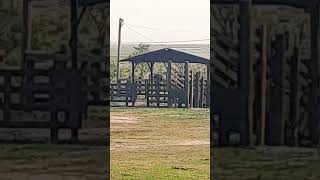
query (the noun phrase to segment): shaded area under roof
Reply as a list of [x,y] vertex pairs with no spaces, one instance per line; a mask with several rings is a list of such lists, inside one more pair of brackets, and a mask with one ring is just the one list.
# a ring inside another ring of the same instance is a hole
[[183,52],[168,48],[164,48],[166,49],[162,49],[155,51],[150,52],[132,57],[125,59],[119,61],[122,62],[129,62],[140,63],[147,62],[145,63],[152,62],[150,63],[164,62],[168,62],[170,59],[172,63],[184,63],[187,61],[190,63],[209,64],[209,60],[205,58],[197,56]]

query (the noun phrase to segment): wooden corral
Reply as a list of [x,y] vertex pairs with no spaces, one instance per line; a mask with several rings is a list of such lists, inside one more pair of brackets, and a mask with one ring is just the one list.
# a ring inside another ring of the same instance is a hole
[[[209,107],[209,94],[208,73],[201,72],[199,71],[194,73],[189,66],[195,63],[205,65],[208,69],[209,60],[182,52],[171,49],[162,49],[157,51],[151,52],[141,55],[122,60],[120,62],[129,62],[132,64],[131,79],[121,80],[120,78],[117,83],[111,83],[110,85],[111,103],[115,104],[123,103],[127,106],[134,106],[138,104],[137,100],[141,95],[143,98],[143,104],[148,107],[152,106],[161,107],[183,107],[185,108],[194,107],[198,108]],[[147,63],[150,71],[150,75],[148,79],[136,78],[135,71],[136,66],[141,63]],[[165,76],[158,74],[154,74],[154,67],[155,63],[164,63],[167,71]],[[177,64],[184,65],[183,69],[180,69],[175,66]]]
[[[22,62],[20,67],[15,70],[5,70],[1,69],[0,74],[0,128],[46,128],[51,130],[51,139],[54,143],[58,141],[58,129],[71,129],[71,140],[78,141],[78,131],[81,127],[82,121],[86,114],[88,105],[97,105],[108,106],[108,98],[106,92],[108,92],[108,74],[106,57],[103,55],[94,55],[90,53],[83,52],[79,53],[77,43],[78,36],[77,30],[81,19],[78,15],[77,10],[80,7],[76,0],[70,0],[71,18],[71,30],[70,49],[71,53],[58,53],[50,54],[41,52],[27,51],[29,43],[31,30],[29,24],[31,21],[28,16],[29,12],[28,4],[32,1],[27,0],[23,0],[23,41]],[[84,11],[86,6],[108,1],[81,1],[80,5],[84,6]],[[40,119],[35,118],[36,114],[42,114]]]
[[319,1],[277,0],[218,0],[213,3],[211,11],[212,19],[211,31],[213,35],[211,46],[213,51],[211,65],[212,94],[211,105],[211,127],[213,131],[211,141],[214,145],[243,145],[247,146],[258,145],[318,145],[320,136],[319,125],[319,81]]

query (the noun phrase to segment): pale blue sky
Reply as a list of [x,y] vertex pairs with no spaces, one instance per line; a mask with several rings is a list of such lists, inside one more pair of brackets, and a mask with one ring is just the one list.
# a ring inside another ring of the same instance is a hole
[[[132,0],[111,0],[110,9],[111,16],[110,17],[110,36],[111,42],[117,42],[118,30],[118,22],[120,17],[124,19],[125,24],[122,30],[122,42],[147,42],[154,41],[158,42],[194,40],[197,39],[206,39],[210,38],[210,0]],[[204,43],[209,44],[209,41],[205,41],[201,42],[193,42],[196,43]]]

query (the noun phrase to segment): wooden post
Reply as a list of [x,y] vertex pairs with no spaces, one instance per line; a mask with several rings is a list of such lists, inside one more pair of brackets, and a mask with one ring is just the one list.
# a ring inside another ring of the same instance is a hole
[[135,99],[134,99],[136,96],[136,91],[135,76],[135,64],[133,60],[132,62],[131,66],[132,64],[131,79],[131,89],[130,87],[131,95],[131,101],[133,107],[135,104]]
[[196,72],[195,81],[195,90],[194,94],[195,92],[194,97],[194,106],[197,108],[199,108],[199,87],[200,83],[199,85],[200,79],[200,72]]
[[268,145],[282,145],[284,142],[284,133],[286,117],[284,111],[285,102],[284,104],[285,96],[285,92],[284,86],[285,76],[284,69],[286,61],[285,53],[285,36],[282,34],[277,34],[274,48],[276,52],[275,56],[271,59],[270,58],[271,63],[271,67],[272,81],[273,86],[270,90],[270,105],[269,109],[270,109],[269,117],[267,125],[268,136],[267,141]]
[[21,49],[22,49],[21,53],[22,59],[22,61],[21,66],[23,70],[24,68],[25,70],[26,66],[25,52],[27,49],[28,51],[31,46],[31,37],[30,35],[32,22],[30,17],[29,14],[30,14],[29,7],[29,0],[23,0],[23,44]]
[[148,108],[150,105],[149,99],[150,87],[150,80],[146,80],[146,92],[147,106]]
[[299,79],[299,68],[300,54],[299,49],[296,45],[294,49],[294,54],[292,64],[292,70],[291,77],[292,85],[291,102],[291,115],[292,113],[291,119],[293,123],[293,139],[294,141],[293,143],[296,147],[298,144],[298,129],[300,113],[300,101],[299,96],[300,98]]
[[3,115],[4,121],[10,121],[11,119],[11,101],[10,97],[11,89],[10,91],[11,78],[9,73],[6,73],[4,76],[4,105],[5,105]]
[[116,78],[117,83],[120,75],[120,56],[121,40],[121,29],[123,25],[124,20],[120,18],[119,19],[118,37],[118,42],[117,57],[117,63]]
[[204,90],[204,77],[202,76],[200,83],[200,96],[199,107],[202,108],[203,108],[203,104]]
[[267,51],[268,45],[267,46],[268,31],[266,25],[263,25],[262,28],[262,35],[263,33],[262,42],[262,53],[261,72],[261,112],[260,117],[261,121],[260,134],[260,145],[263,146],[265,145],[265,127],[266,119],[266,100],[267,76],[267,55],[268,49]]
[[184,71],[185,75],[185,85],[184,83],[185,91],[185,107],[188,108],[189,108],[189,92],[190,94],[189,88],[190,84],[189,83],[189,61],[186,61],[185,64],[185,70],[184,68],[185,72]]
[[253,108],[252,110],[253,94],[252,77],[253,73],[252,71],[251,42],[251,27],[252,29],[251,20],[251,0],[240,0],[239,4],[240,8],[240,34],[239,32],[240,38],[239,42],[240,46],[240,70],[239,79],[241,96],[243,104],[240,108],[242,113],[240,118],[241,124],[240,128],[242,133],[241,136],[240,144],[245,145],[253,146],[253,140],[252,136],[253,132]]
[[155,93],[157,103],[157,107],[160,107],[160,88],[161,84],[160,79],[158,76],[156,76],[155,81],[155,91],[156,95]]
[[129,93],[130,89],[129,86],[129,82],[127,81],[125,85],[126,93],[126,107],[130,106],[129,105]]
[[191,70],[191,77],[190,92],[190,108],[193,108],[194,106],[194,74],[192,68]]
[[318,102],[319,94],[319,44],[319,3],[320,2],[316,1],[312,4],[311,11],[311,68],[311,75],[312,81],[310,95],[310,103],[309,112],[311,113],[310,118],[311,121],[310,126],[310,130],[312,138],[312,141],[315,145],[319,143],[319,106]]
[[151,84],[153,84],[153,80],[154,78],[153,75],[154,77],[153,72],[154,63],[151,63],[150,68]]
[[50,118],[51,116],[50,121],[51,121],[50,124],[50,137],[51,143],[55,143],[54,144],[58,142],[58,135],[57,120],[57,113],[55,107],[51,107]]
[[72,56],[71,54],[72,62],[72,69],[75,70],[77,69],[77,62],[78,46],[77,48],[78,42],[78,29],[76,25],[78,16],[78,10],[77,12],[78,6],[77,0],[71,0],[71,38],[71,48]]
[[207,84],[206,93],[206,98],[207,102],[206,102],[208,107],[210,107],[210,88],[211,90],[210,83],[210,63],[209,63],[206,65],[207,69],[207,81],[206,86]]
[[74,128],[75,129],[71,129],[71,141],[74,142],[74,143],[79,141],[79,136],[78,129]]
[[168,61],[167,76],[167,83],[168,99],[168,107],[172,107],[172,103],[171,90],[171,73],[172,65],[172,61],[170,61],[172,60]]
[[132,81],[133,86],[135,83],[135,64],[133,60],[131,65],[132,65],[131,77]]

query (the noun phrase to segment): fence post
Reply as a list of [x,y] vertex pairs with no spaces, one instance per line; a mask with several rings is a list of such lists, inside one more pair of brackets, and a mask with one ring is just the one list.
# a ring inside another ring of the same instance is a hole
[[207,107],[210,107],[210,63],[209,63],[205,66],[207,66],[207,75],[206,90],[206,99]]
[[51,107],[50,112],[51,110],[50,117],[51,115],[50,120],[51,118],[50,127],[50,137],[51,143],[55,143],[54,144],[58,142],[58,135],[57,120],[57,116],[56,109],[55,107]]
[[126,93],[126,107],[130,106],[129,105],[129,90],[130,90],[128,85],[128,83],[129,85],[128,80],[125,85]]
[[168,98],[168,107],[172,107],[172,103],[171,90],[171,67],[172,69],[171,64],[172,62],[170,61],[172,60],[168,61],[167,77],[167,88],[168,96],[167,94]]
[[190,108],[193,108],[194,106],[194,74],[192,69],[191,71],[191,78],[190,82],[191,80],[190,87]]
[[188,108],[189,108],[189,85],[190,85],[189,82],[189,61],[186,61],[185,64],[185,81],[184,79],[185,85],[184,83],[185,91],[185,107]]
[[202,76],[200,83],[200,108],[203,108],[203,104],[204,90],[204,77]]
[[10,93],[10,88],[11,78],[9,73],[5,73],[4,80],[4,102],[5,106],[3,116],[3,120],[6,121],[10,121],[11,117],[10,109],[11,103],[10,96],[11,98]]
[[146,90],[146,93],[145,91],[146,95],[147,103],[147,107],[151,106],[150,105],[149,98],[149,88],[150,90],[149,85],[150,81],[146,80],[146,88],[145,86]]
[[160,107],[160,85],[161,87],[160,78],[157,76],[156,75],[155,82],[155,91],[156,95],[155,93],[157,102],[157,107]]
[[200,76],[200,72],[197,72],[195,78],[195,89],[194,102],[194,106],[197,108],[199,108],[199,88]]

